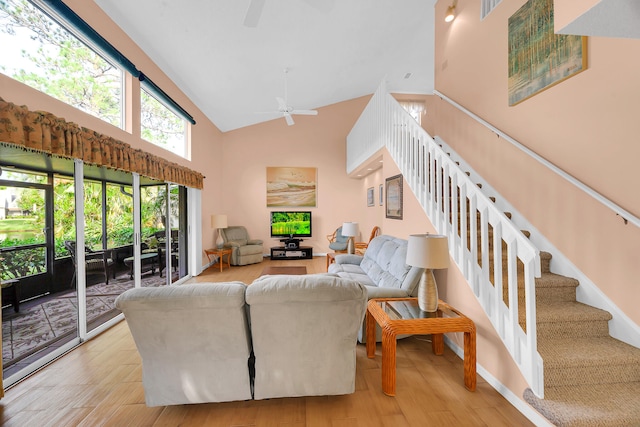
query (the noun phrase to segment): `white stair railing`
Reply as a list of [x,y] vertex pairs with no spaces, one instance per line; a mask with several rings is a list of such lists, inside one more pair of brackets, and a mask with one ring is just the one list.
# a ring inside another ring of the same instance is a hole
[[[382,83],[347,137],[347,172],[353,171],[381,148],[385,147],[398,165],[404,178],[433,224],[438,233],[448,236],[450,253],[531,388],[538,397],[543,397],[543,362],[537,350],[535,298],[535,277],[541,276],[539,251],[472,181],[415,120],[399,105]],[[524,300],[525,318],[524,328],[520,325],[519,299]]]

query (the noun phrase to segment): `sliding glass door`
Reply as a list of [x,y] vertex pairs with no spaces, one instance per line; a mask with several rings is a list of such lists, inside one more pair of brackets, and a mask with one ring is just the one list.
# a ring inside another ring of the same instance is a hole
[[[56,159],[39,153],[31,153],[27,157],[20,151],[3,148],[0,166],[0,275],[2,282],[2,345],[4,386],[9,385],[118,321],[121,315],[115,308],[115,299],[123,292],[135,286],[166,286],[188,277],[187,192],[185,187],[162,183],[133,174],[85,164],[79,160]],[[28,158],[33,170],[26,165],[18,167],[6,162],[14,155],[18,161]]]
[[57,283],[53,275],[55,270],[53,212],[53,175],[16,169],[5,169],[0,182],[0,277],[2,284],[2,361],[5,374],[18,372],[53,346],[77,337],[77,322],[64,316],[65,310],[60,310],[60,305],[49,296],[64,286]]

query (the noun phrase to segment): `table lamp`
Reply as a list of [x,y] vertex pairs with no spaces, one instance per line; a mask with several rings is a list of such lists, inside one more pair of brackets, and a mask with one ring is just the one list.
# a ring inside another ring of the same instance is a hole
[[227,221],[227,215],[221,214],[215,214],[211,216],[211,227],[217,229],[217,233],[216,246],[218,249],[222,249],[224,245],[224,240],[221,234],[221,228],[228,228]]
[[436,312],[438,305],[438,290],[432,270],[435,269],[447,268],[449,265],[449,257],[447,236],[426,234],[418,234],[409,236],[407,251],[406,262],[409,265],[425,269],[419,283],[418,294],[418,304],[421,310],[428,312]]
[[359,231],[357,222],[344,222],[342,228],[342,235],[348,237],[347,252],[349,254],[354,254],[355,252],[354,237],[358,235]]

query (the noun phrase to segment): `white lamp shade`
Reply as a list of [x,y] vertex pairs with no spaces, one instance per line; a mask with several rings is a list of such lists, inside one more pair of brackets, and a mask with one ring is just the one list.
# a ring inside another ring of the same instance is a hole
[[448,240],[446,235],[417,234],[419,235],[409,235],[406,260],[406,264],[413,266],[422,268],[435,269],[447,268],[449,264]]
[[211,215],[211,227],[215,229],[226,228],[228,227],[227,220],[227,215],[219,214],[213,214],[215,215]]
[[356,222],[344,222],[342,228],[342,234],[343,236],[354,237],[358,235],[359,231],[358,223]]

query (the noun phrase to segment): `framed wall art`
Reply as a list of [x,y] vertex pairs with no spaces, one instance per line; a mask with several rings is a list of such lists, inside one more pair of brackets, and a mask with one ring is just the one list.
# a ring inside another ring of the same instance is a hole
[[379,187],[379,205],[382,206],[384,202],[383,196],[384,192],[384,189],[383,184],[380,184]]
[[369,207],[374,206],[375,202],[374,193],[374,187],[371,187],[367,189],[367,206]]
[[386,204],[386,218],[395,219],[403,219],[403,179],[401,174],[386,178],[385,182]]
[[317,207],[317,195],[316,191],[317,183],[317,168],[311,167],[267,167],[266,175],[267,197],[267,207]]
[[508,91],[509,105],[513,106],[583,71],[587,68],[587,37],[583,36],[554,34],[554,23],[553,0],[530,0],[517,11],[508,19]]

